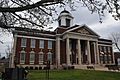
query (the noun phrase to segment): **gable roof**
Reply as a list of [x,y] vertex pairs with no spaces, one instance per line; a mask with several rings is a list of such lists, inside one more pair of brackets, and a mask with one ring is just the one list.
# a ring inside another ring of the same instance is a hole
[[66,32],[65,30],[65,33],[69,32],[73,32],[78,29],[84,28],[85,29],[92,34],[97,36],[100,37],[99,35],[87,26],[88,25],[82,24],[84,25],[76,25],[71,27],[70,26]]

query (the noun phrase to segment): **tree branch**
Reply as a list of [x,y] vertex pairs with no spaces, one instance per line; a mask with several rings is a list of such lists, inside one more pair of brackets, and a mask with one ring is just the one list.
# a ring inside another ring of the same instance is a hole
[[116,48],[120,51],[120,49],[117,43],[115,43]]
[[5,29],[16,28],[12,26],[8,26],[4,24],[4,23],[0,21],[0,27],[4,29]]
[[[44,4],[50,2],[48,3],[52,2],[50,3],[55,2],[56,2],[56,4],[61,2],[62,1],[64,0],[42,0],[38,2],[37,2],[34,4],[24,6],[16,7],[10,7],[12,8],[8,7],[0,7],[0,12],[10,12],[14,13],[15,12],[19,12],[31,9],[36,8],[34,7],[44,6]],[[52,5],[52,4],[51,3],[51,5]]]
[[13,14],[21,19],[26,21],[30,23],[38,26],[42,28],[44,27],[33,22],[28,20],[25,18],[23,18],[15,13],[13,13]]

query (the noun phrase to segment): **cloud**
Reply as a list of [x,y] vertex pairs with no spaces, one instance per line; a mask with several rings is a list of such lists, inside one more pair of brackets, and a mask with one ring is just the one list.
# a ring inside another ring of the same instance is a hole
[[90,27],[94,30],[96,30],[94,31],[101,35],[101,37],[105,38],[109,37],[111,33],[120,32],[120,22],[113,19],[115,18],[111,17],[108,13],[108,17],[107,15],[106,17],[102,24],[98,23],[90,25]]
[[74,19],[75,24],[90,24],[88,25],[92,24],[100,22],[99,21],[98,14],[94,13],[95,14],[91,14],[91,13],[87,8],[83,7],[80,8],[76,10],[77,11],[72,12]]

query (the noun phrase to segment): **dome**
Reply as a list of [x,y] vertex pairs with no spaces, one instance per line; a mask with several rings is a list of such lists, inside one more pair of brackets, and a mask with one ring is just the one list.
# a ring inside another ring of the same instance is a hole
[[66,13],[71,13],[69,11],[65,10],[63,11],[59,14]]
[[67,16],[71,18],[73,18],[70,12],[66,10],[63,10],[60,14],[58,18],[58,19],[63,16]]

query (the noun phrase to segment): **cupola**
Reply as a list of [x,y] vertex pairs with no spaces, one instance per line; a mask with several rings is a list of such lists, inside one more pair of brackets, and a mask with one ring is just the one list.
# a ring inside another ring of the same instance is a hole
[[66,10],[65,10],[61,12],[58,18],[58,23],[59,27],[65,27],[63,28],[71,27],[73,24],[73,18],[71,14],[71,13]]

